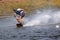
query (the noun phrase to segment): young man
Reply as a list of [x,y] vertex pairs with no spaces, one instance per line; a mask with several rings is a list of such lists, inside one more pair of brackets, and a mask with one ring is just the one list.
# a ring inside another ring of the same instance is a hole
[[18,9],[14,9],[14,13],[15,11],[14,16],[15,16],[18,23],[18,24],[22,23],[22,19],[25,15],[24,10],[19,8]]

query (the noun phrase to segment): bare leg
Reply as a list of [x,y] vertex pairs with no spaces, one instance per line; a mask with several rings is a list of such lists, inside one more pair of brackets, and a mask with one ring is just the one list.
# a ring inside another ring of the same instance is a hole
[[21,16],[18,16],[17,18],[17,22],[20,23],[22,22],[22,20]]

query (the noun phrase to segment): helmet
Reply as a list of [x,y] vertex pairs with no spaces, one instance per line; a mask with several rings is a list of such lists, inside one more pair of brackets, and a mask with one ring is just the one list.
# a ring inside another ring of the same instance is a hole
[[19,8],[16,10],[19,11],[23,9]]

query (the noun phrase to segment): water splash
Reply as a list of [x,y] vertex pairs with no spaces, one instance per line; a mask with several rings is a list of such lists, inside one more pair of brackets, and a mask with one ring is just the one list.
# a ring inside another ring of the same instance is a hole
[[[24,26],[32,26],[37,25],[50,24],[54,24],[52,23],[56,24],[54,23],[60,23],[60,10],[54,9],[47,9],[40,11],[41,10],[37,10],[30,16],[32,16],[29,21],[26,22]],[[28,20],[28,19],[27,18],[27,20]]]

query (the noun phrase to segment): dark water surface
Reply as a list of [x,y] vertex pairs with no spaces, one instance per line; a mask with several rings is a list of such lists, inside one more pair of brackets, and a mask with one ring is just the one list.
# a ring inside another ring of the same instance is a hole
[[[60,40],[60,10],[53,8],[55,9],[50,9],[40,10],[42,11],[36,10],[37,11],[33,12],[33,15],[32,13],[29,17],[29,15],[25,18],[24,19],[24,25],[26,25],[20,28],[18,28],[16,27],[16,23],[17,23],[15,18],[13,17],[4,18],[0,18],[0,40]],[[41,25],[42,24],[44,25]]]
[[[16,24],[16,20],[12,17],[8,17],[10,18],[4,18],[0,19],[0,40],[60,40],[60,28],[56,28],[56,26],[57,24],[44,25],[36,26],[26,26],[21,28],[17,28],[15,24]],[[60,25],[59,23],[58,25]],[[14,20],[14,21],[13,22],[13,20]]]

